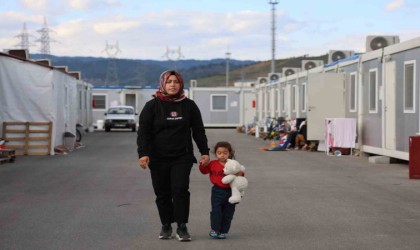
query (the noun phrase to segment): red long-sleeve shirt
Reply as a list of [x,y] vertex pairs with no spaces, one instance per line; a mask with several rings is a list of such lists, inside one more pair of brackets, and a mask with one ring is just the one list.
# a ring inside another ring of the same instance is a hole
[[224,166],[217,160],[213,160],[206,166],[200,165],[199,168],[202,174],[209,174],[210,181],[215,185],[221,188],[230,188],[230,184],[223,184],[221,180],[225,176],[223,172],[223,170]]

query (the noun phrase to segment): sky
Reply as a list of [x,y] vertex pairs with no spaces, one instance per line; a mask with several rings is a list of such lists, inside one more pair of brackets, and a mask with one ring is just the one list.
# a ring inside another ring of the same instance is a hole
[[366,36],[399,36],[401,42],[420,37],[420,0],[263,0],[59,0],[2,0],[0,6],[0,50],[13,49],[21,42],[19,36],[23,31],[24,23],[30,36],[30,53],[39,53],[41,46],[36,40],[40,38],[39,30],[43,28],[45,19],[49,29],[51,54],[59,56],[74,56],[113,57],[131,59],[173,60],[184,59],[204,60],[218,58],[226,58],[228,51],[231,59],[264,61],[272,59],[272,7],[275,6],[275,59],[306,55],[315,56],[326,54],[330,50],[351,50],[362,53],[366,51]]

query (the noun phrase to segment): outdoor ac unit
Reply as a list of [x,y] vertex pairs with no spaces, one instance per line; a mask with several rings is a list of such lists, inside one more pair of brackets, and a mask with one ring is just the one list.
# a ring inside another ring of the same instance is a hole
[[390,45],[396,44],[400,42],[399,36],[367,36],[366,43],[366,52],[367,52],[383,48]]
[[292,75],[298,72],[300,72],[301,69],[300,68],[284,67],[282,70],[282,72],[283,76],[287,76]]
[[302,60],[301,64],[302,68],[302,70],[309,70],[316,67],[320,66],[324,64],[324,61],[322,60]]
[[271,83],[272,82],[277,82],[281,77],[281,73],[270,73],[268,76],[268,77]]
[[354,51],[344,50],[330,50],[329,52],[328,63],[332,63],[332,62],[336,61],[350,57],[354,55]]
[[268,77],[258,77],[257,80],[257,84],[263,84],[268,83]]

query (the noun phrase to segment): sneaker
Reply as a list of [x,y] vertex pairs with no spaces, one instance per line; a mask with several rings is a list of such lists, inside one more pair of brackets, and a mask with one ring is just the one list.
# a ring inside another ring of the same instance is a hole
[[172,238],[172,228],[170,224],[164,224],[162,227],[162,229],[159,236],[159,239],[168,239]]
[[226,239],[226,235],[223,233],[221,233],[217,235],[217,238],[220,239]]
[[214,230],[211,230],[209,234],[210,237],[213,238],[217,238],[218,237],[218,233]]
[[182,223],[178,225],[177,232],[177,237],[179,241],[191,241],[191,237],[190,234],[189,234],[185,223]]

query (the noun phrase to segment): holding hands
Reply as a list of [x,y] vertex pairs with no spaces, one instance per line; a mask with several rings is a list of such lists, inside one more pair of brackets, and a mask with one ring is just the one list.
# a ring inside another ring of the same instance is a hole
[[[143,169],[147,169],[149,164],[149,162],[150,160],[148,156],[144,156],[140,158],[139,158],[138,162],[139,166]],[[199,164],[206,166],[209,164],[210,160],[209,156],[207,155],[202,155],[199,161]]]
[[140,167],[144,169],[146,169],[148,167],[149,161],[150,160],[148,156],[144,156],[140,158],[139,158],[138,162]]
[[199,164],[205,166],[207,166],[209,164],[210,160],[210,159],[209,155],[202,155],[199,161]]

